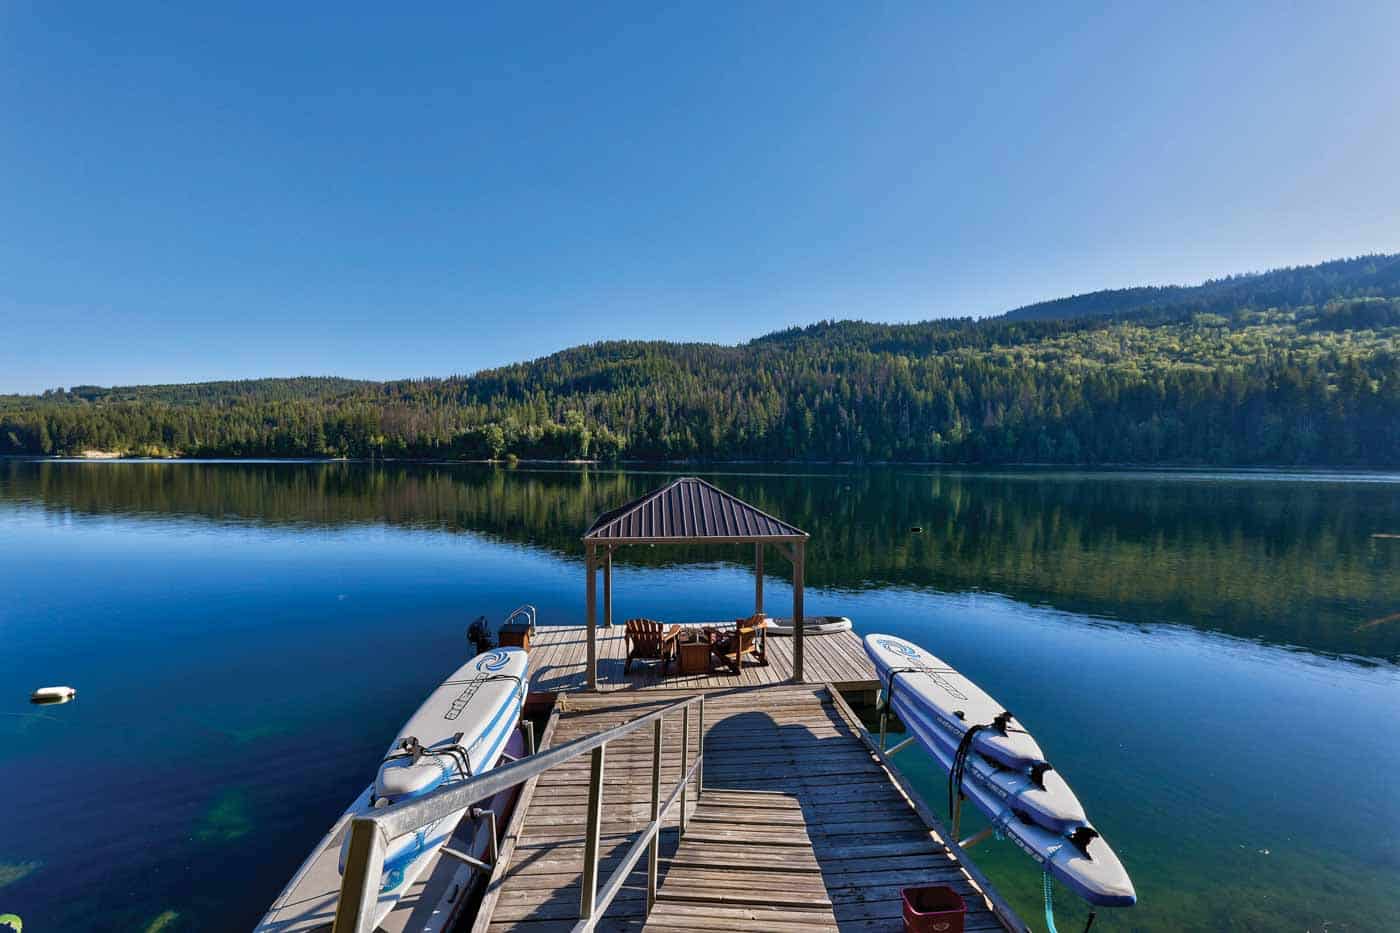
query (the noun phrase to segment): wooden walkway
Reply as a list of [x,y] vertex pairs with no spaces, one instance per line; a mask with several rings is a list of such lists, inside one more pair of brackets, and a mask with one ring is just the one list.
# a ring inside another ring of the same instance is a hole
[[[792,682],[792,636],[766,636],[768,666],[760,666],[747,659],[740,674],[720,672],[704,675],[680,675],[674,664],[664,677],[657,662],[635,662],[630,675],[624,673],[626,650],[624,625],[597,629],[599,691],[658,689],[691,691],[765,686]],[[586,688],[587,635],[585,626],[541,626],[537,629],[531,645],[532,692],[576,691]],[[875,671],[857,635],[849,632],[806,636],[804,643],[805,682],[829,683],[842,687],[864,686],[876,681]]]
[[[605,930],[819,933],[823,931],[896,931],[902,929],[899,888],[916,883],[947,883],[962,892],[968,903],[967,930],[1005,930],[966,872],[862,742],[847,711],[822,685],[786,685],[706,691],[704,797],[698,804],[690,791],[690,824],[683,842],[673,822],[662,832],[662,872],[656,909],[646,918],[644,857],[598,927]],[[588,763],[582,759],[542,774],[529,794],[522,820],[503,843],[509,867],[492,884],[474,930],[542,932],[568,929],[578,916]],[[652,734],[646,727],[607,747],[600,880],[604,881],[649,819]],[[552,744],[559,744],[629,720],[696,691],[669,691],[654,686],[643,693],[570,693],[559,698],[564,708],[552,725]],[[666,721],[663,787],[679,779],[680,715]]]

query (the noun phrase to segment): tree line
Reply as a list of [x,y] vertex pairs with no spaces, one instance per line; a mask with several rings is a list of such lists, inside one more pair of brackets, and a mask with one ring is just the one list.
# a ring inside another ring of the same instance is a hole
[[326,378],[121,388],[76,387],[35,396],[0,396],[0,454],[78,454],[86,449],[155,456],[501,459],[757,460],[1217,464],[1400,465],[1400,298],[1366,297],[1266,309],[1196,310],[1063,320],[965,319],[897,325],[833,321],[772,334],[739,346],[653,342],[604,342],[465,377],[376,383]]

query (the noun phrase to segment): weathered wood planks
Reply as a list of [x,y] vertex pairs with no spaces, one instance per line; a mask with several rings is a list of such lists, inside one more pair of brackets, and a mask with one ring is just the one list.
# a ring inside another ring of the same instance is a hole
[[[901,930],[899,888],[912,883],[946,883],[963,892],[969,905],[968,931],[1004,929],[971,879],[860,739],[853,724],[822,686],[785,684],[742,686],[743,678],[721,676],[705,695],[705,791],[698,803],[691,788],[688,832],[682,841],[674,821],[662,831],[660,881],[656,905],[647,916],[645,859],[635,868],[598,928],[608,930],[812,933],[831,930],[890,931]],[[493,912],[474,929],[532,933],[567,929],[576,918],[580,894],[588,763],[585,759],[540,775],[512,848],[513,862],[493,884]],[[603,803],[600,878],[605,880],[650,818],[652,735],[648,728],[608,746]],[[619,687],[603,693],[569,692],[552,730],[555,745],[617,725],[695,691],[656,681],[633,693]],[[536,645],[560,652],[543,655],[548,663],[567,663],[566,650],[576,650],[582,630],[542,631]],[[666,721],[662,786],[680,776],[680,723]],[[830,663],[810,647],[826,637],[809,639],[808,665],[841,664],[839,647]],[[608,637],[599,657],[621,662]],[[698,722],[692,717],[692,744]]]
[[[724,672],[690,675],[679,674],[674,663],[664,674],[659,663],[636,661],[630,674],[624,672],[626,652],[624,626],[598,629],[599,690],[686,690],[691,691],[742,688],[788,684],[792,682],[793,638],[767,635],[767,666],[747,660],[739,674]],[[532,642],[532,690],[539,692],[577,691],[586,688],[586,629],[582,626],[539,626]],[[805,639],[806,682],[845,685],[874,683],[875,672],[854,632],[810,635]]]

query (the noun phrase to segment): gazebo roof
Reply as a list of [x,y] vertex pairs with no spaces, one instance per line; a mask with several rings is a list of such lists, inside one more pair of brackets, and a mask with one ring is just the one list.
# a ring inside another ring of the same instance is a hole
[[585,541],[607,543],[651,543],[693,541],[737,542],[806,539],[806,532],[768,514],[699,478],[684,477],[598,517],[583,537]]

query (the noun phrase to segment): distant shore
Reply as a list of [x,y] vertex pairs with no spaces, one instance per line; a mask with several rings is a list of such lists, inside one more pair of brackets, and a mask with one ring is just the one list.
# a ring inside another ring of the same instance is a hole
[[960,469],[1013,469],[1105,471],[1217,471],[1237,473],[1282,472],[1344,474],[1393,473],[1400,471],[1400,464],[1343,466],[1295,464],[1259,464],[1241,465],[1173,462],[1167,463],[1098,463],[1092,464],[1048,462],[850,461],[766,460],[751,459],[659,460],[621,459],[612,460],[525,458],[482,459],[309,457],[235,456],[192,457],[176,456],[156,457],[124,454],[112,451],[86,450],[74,455],[0,455],[0,460],[79,463],[84,462],[122,463],[303,464],[468,465],[505,467],[556,466],[634,468],[697,468],[735,466],[878,468],[898,467]]

